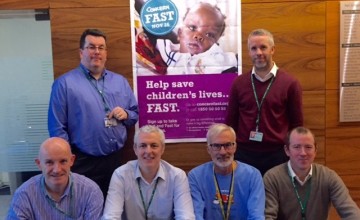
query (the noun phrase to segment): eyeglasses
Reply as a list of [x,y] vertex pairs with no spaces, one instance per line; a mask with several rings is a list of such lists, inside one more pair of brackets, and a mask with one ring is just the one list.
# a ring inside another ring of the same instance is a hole
[[222,143],[224,144],[217,143],[213,143],[208,145],[212,148],[212,150],[216,151],[220,151],[222,146],[223,147],[224,147],[225,150],[228,150],[232,148],[235,144],[234,142],[230,142],[226,143]]
[[105,51],[108,49],[104,46],[97,46],[91,45],[84,48],[88,49],[91,53],[92,51],[92,53],[96,52],[97,49],[100,53]]

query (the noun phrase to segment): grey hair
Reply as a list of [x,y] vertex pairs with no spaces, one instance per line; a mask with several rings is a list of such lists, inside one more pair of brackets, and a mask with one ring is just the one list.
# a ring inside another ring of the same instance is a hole
[[164,145],[165,147],[165,136],[163,130],[162,130],[156,126],[150,125],[145,125],[141,127],[135,132],[134,139],[134,145],[135,147],[138,143],[138,138],[140,133],[158,133],[160,136],[160,141],[163,147]]
[[209,128],[206,135],[207,143],[208,145],[211,144],[211,137],[212,139],[215,135],[216,136],[225,131],[230,131],[236,138],[236,134],[233,128],[225,124],[221,123],[214,123],[216,124],[212,124]]
[[270,46],[275,46],[273,35],[267,30],[265,29],[256,29],[254,30],[249,34],[248,39],[248,45],[249,47],[249,42],[251,37],[256,36],[267,36],[270,44]]

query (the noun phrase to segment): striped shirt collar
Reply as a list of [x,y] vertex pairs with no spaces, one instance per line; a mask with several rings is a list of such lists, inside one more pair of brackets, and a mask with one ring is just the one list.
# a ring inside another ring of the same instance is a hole
[[[71,172],[69,175],[69,181],[67,186],[65,190],[63,195],[61,196],[60,200],[61,200],[65,197],[70,195],[71,192],[70,191],[71,186],[73,181],[72,179]],[[45,178],[44,175],[42,175],[41,180],[41,186],[45,195],[46,196],[52,200],[54,200],[48,192],[46,188],[45,182]]]

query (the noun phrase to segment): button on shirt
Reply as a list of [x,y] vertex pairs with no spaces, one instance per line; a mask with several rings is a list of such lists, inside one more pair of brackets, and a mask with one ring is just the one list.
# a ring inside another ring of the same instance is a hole
[[148,220],[186,220],[195,219],[192,201],[187,177],[184,171],[162,160],[157,175],[151,183],[147,183],[142,176],[139,168],[137,160],[133,160],[115,170],[111,180],[105,205],[103,219],[119,219],[138,220],[145,219],[145,212],[138,186],[137,179],[140,178],[140,185],[146,206],[148,205],[157,179],[159,178],[157,186],[151,203],[148,209]]

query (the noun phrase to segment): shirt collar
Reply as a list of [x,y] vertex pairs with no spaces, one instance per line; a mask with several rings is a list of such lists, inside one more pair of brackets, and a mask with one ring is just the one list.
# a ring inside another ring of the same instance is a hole
[[[73,179],[71,173],[69,175],[69,182],[65,190],[63,195],[61,196],[60,200],[67,196],[69,196],[71,192],[71,187],[73,183]],[[51,196],[48,192],[45,185],[45,178],[42,174],[41,185],[41,186],[45,195],[46,196],[53,200]]]
[[300,184],[301,185],[303,185],[311,178],[312,174],[312,166],[311,164],[310,170],[304,181],[301,181],[298,176],[297,177],[291,166],[290,161],[288,161],[287,166],[288,164],[288,168],[289,174],[292,180],[296,179]]
[[[163,167],[161,161],[160,164],[159,169],[155,177],[152,182],[157,179],[160,178],[164,180],[166,180],[165,175],[165,171]],[[138,161],[137,162],[135,173],[135,179],[141,178],[144,182],[146,182],[141,173],[139,166]]]
[[[91,75],[89,70],[81,63],[80,64],[80,68],[85,72],[87,76],[93,79],[95,78]],[[103,78],[106,74],[107,76],[107,71],[105,68],[104,70],[101,77],[99,79]]]
[[275,62],[274,61],[273,66],[269,73],[263,78],[261,78],[257,73],[256,75],[255,68],[254,66],[252,69],[252,73],[257,79],[258,80],[262,82],[264,82],[268,80],[273,76],[276,77],[277,72],[278,68]]

